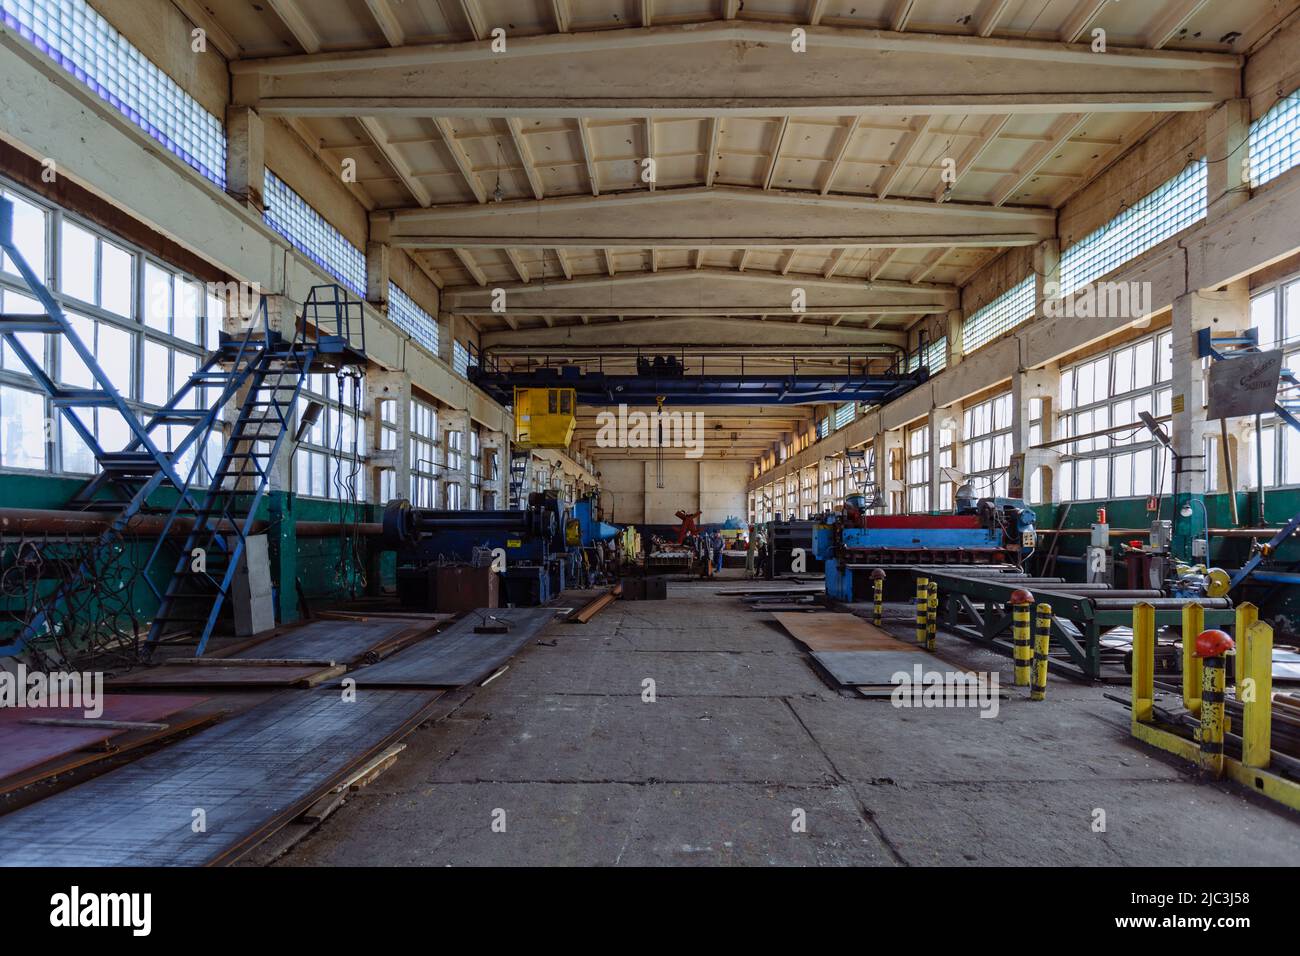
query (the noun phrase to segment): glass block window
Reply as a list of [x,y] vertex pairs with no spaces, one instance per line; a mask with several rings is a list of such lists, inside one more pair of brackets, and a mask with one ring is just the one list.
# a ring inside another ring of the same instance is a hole
[[366,297],[366,263],[364,251],[351,243],[300,196],[268,169],[266,173],[264,218],[267,224],[341,284],[362,298]]
[[1249,138],[1249,162],[1251,187],[1257,187],[1270,181],[1300,163],[1300,90],[1283,99],[1252,125]]
[[1172,488],[1171,459],[1140,422],[1140,413],[1147,412],[1158,418],[1172,413],[1172,332],[1164,331],[1127,344],[1061,370],[1061,409],[1058,421],[1059,437],[1078,439],[1058,448],[1062,453],[1060,496],[1065,501],[1149,496]]
[[[1294,372],[1300,371],[1300,277],[1293,277],[1257,292],[1251,300],[1252,325],[1258,330],[1260,349],[1282,349],[1284,353],[1283,367]],[[1300,485],[1300,433],[1273,414],[1261,419],[1261,447],[1263,455],[1263,484],[1272,487]]]
[[1066,297],[1107,274],[1168,238],[1192,226],[1206,215],[1208,198],[1206,161],[1202,159],[1190,165],[1175,177],[1063,252],[1060,259],[1061,295]]
[[1032,275],[996,298],[964,320],[963,325],[963,351],[968,354],[998,338],[1005,333],[1032,318],[1034,307],[1035,281]]
[[943,370],[946,366],[947,340],[944,336],[926,346],[922,352],[914,352],[910,357],[908,363],[908,371],[914,371],[921,365],[927,367],[932,376]]
[[819,418],[816,424],[816,436],[819,440],[826,437],[830,431],[830,416],[824,416]]
[[6,25],[24,37],[163,146],[221,189],[225,186],[226,139],[222,120],[209,112],[149,60],[83,0],[0,0],[0,15]]
[[1008,472],[1012,450],[1012,395],[1008,392],[967,408],[963,412],[962,472],[975,491],[977,497],[1006,497],[1008,485]]
[[410,499],[413,506],[424,508],[436,507],[436,476],[442,465],[437,460],[437,414],[434,406],[413,398],[410,403],[409,437],[410,445]]
[[836,408],[834,416],[834,430],[838,431],[850,424],[854,421],[856,409],[856,403],[849,402],[842,404]]
[[396,285],[389,282],[388,316],[393,323],[410,335],[413,340],[436,356],[438,352],[438,337],[439,333],[436,319],[418,305]]
[[455,341],[453,347],[453,369],[457,375],[468,378],[469,354],[468,349],[461,342]]
[[908,431],[906,441],[907,510],[911,513],[927,512],[931,509],[930,494],[930,478],[932,463],[930,453],[930,427],[926,424]]

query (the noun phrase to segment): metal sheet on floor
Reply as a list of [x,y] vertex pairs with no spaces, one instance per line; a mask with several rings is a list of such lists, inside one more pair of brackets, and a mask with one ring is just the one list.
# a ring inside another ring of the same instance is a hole
[[966,673],[963,669],[946,664],[930,655],[920,655],[906,651],[817,651],[811,656],[843,686],[886,686],[894,684],[893,675],[901,671],[912,678],[915,666],[920,665],[923,673]]
[[[428,716],[439,693],[430,691],[370,690],[348,703],[336,689],[285,692],[238,716],[90,781],[0,817],[0,866],[196,866],[230,861],[294,817],[354,767],[373,756]],[[203,810],[204,832],[195,832],[195,810]]]
[[432,629],[438,621],[424,622],[402,619],[354,621],[321,620],[290,629],[268,640],[246,648],[231,656],[236,659],[328,660],[348,664],[360,662],[372,650],[408,635],[421,633]]
[[[201,696],[106,694],[102,696],[102,711],[97,718],[87,719],[85,708],[38,708],[12,707],[0,708],[0,781],[67,754],[98,745],[103,746],[113,738],[128,732],[128,728],[96,725],[96,719],[106,722],[136,722],[157,723],[172,715],[204,702],[207,698]],[[55,726],[34,724],[29,721],[54,719],[84,721],[86,726]]]
[[[539,634],[554,619],[556,608],[514,608],[471,611],[450,627],[376,664],[361,668],[348,675],[360,687],[456,687],[474,682],[486,676]],[[511,622],[511,629],[505,634],[476,634],[474,628],[484,622],[484,615]]]
[[860,651],[877,650],[907,652],[921,650],[902,641],[858,616],[848,613],[827,612],[823,613],[777,613],[773,616],[793,637],[812,651]]

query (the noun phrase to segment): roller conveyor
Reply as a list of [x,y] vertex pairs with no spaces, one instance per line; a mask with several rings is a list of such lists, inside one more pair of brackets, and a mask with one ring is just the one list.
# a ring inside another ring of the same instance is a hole
[[1050,669],[1061,674],[1089,680],[1128,680],[1122,667],[1125,652],[1104,642],[1102,637],[1113,628],[1131,626],[1134,607],[1143,602],[1154,607],[1158,627],[1181,626],[1183,606],[1194,603],[1203,607],[1206,627],[1231,625],[1234,614],[1232,602],[1226,598],[1172,598],[1155,589],[1115,589],[1105,584],[1071,584],[1059,578],[1041,578],[1013,573],[968,574],[968,568],[908,568],[914,578],[926,577],[938,586],[940,622],[945,630],[1005,654],[1012,654],[1010,598],[1015,590],[1029,590],[1037,603],[1047,603],[1052,609]]

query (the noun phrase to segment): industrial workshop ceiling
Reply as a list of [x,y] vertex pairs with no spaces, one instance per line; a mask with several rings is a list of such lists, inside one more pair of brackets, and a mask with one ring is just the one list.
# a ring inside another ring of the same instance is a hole
[[[1277,23],[1278,6],[1268,0],[1113,2],[1109,0],[667,0],[266,0],[257,4],[174,0],[232,61],[233,101],[289,123],[331,168],[357,160],[356,196],[372,211],[372,238],[408,250],[442,290],[441,308],[479,330],[483,347],[768,346],[821,343],[840,348],[904,345],[906,332],[957,307],[959,287],[1000,253],[1056,234],[1056,209],[1157,124],[1176,112],[1203,110],[1237,94],[1241,54]],[[760,449],[789,424],[751,436]],[[1093,47],[1105,31],[1104,66]]]

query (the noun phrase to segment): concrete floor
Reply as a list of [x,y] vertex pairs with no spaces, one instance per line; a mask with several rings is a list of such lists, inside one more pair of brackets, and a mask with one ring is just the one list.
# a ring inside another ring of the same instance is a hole
[[[555,624],[496,681],[449,700],[448,716],[413,733],[397,763],[277,862],[281,865],[879,865],[974,864],[1118,865],[1295,864],[1300,862],[1300,818],[1231,785],[1201,785],[1178,762],[1130,741],[1127,709],[1102,697],[1104,690],[1052,677],[1046,702],[1031,703],[1015,688],[995,719],[980,719],[974,710],[905,710],[831,689],[814,670],[806,653],[770,617],[714,592],[718,585],[672,585],[668,602],[619,602],[586,625]],[[1010,661],[941,634],[940,653],[973,669],[999,671],[1004,688],[1012,688]],[[641,701],[645,678],[656,681],[657,701]],[[1106,811],[1106,832],[1093,832],[1094,809]],[[792,831],[796,810],[806,813],[806,832]],[[504,810],[505,832],[492,828],[497,810]]]

